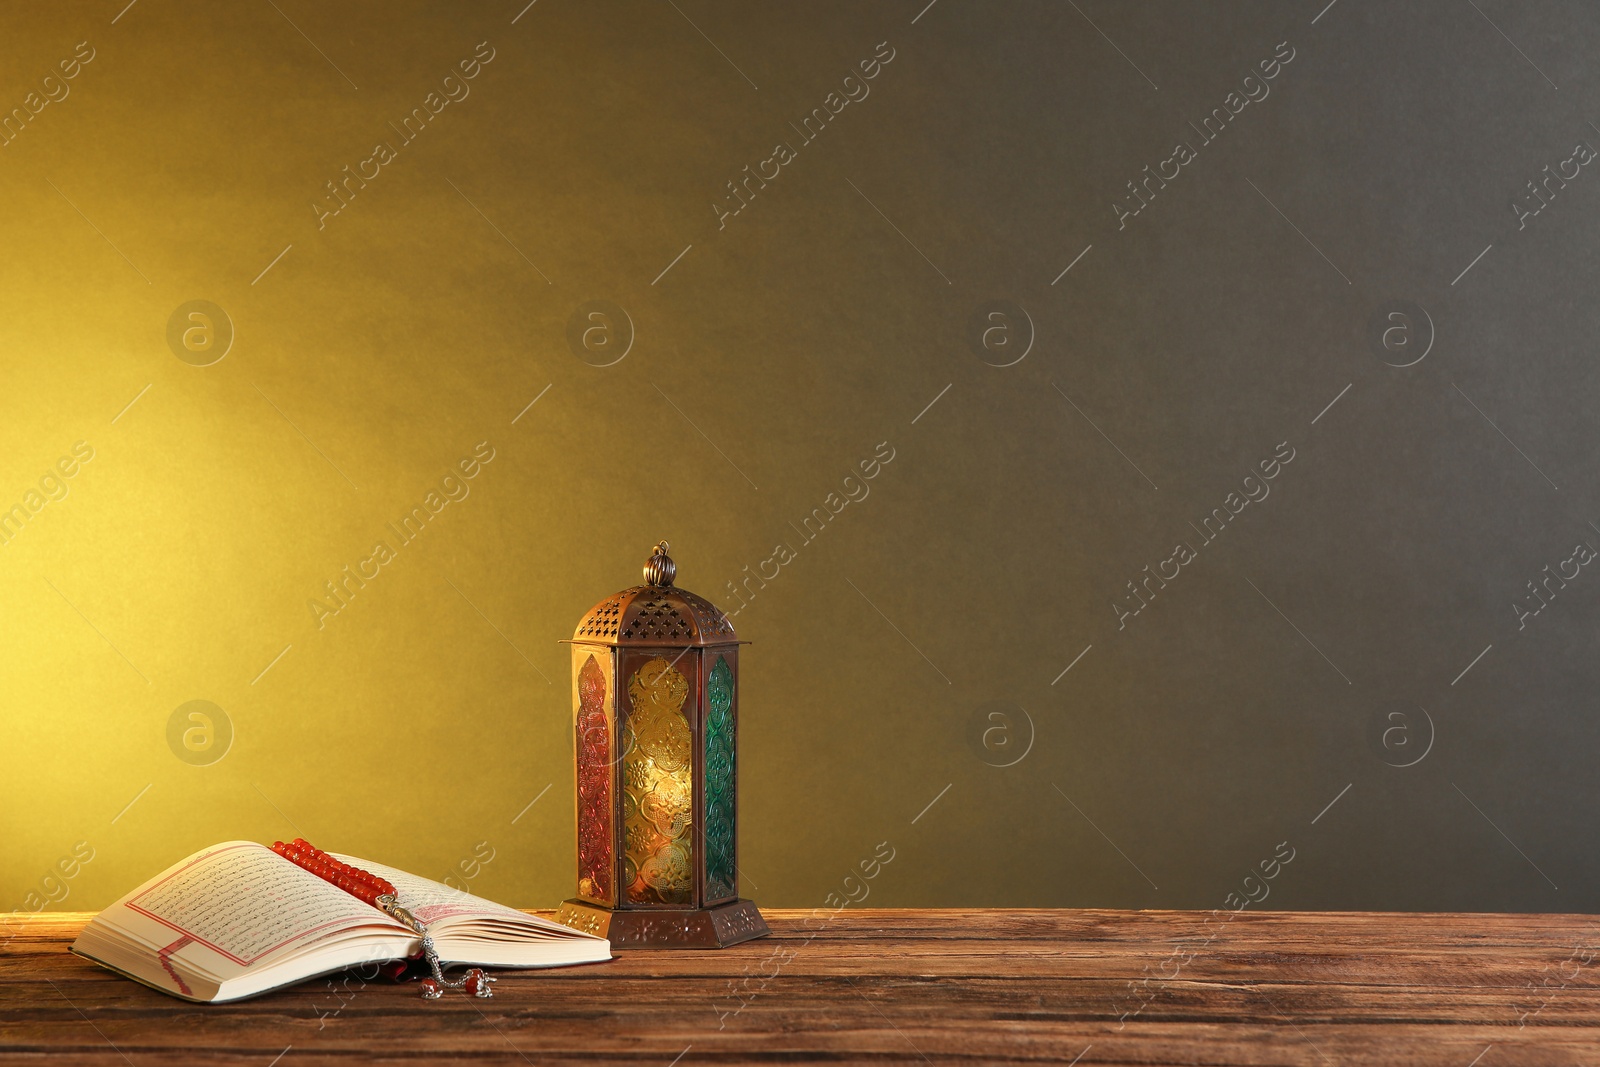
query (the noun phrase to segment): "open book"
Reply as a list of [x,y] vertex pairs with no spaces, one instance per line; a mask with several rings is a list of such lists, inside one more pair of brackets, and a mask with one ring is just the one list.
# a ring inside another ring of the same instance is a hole
[[[347,967],[411,957],[420,951],[420,937],[396,919],[258,843],[234,840],[200,851],[160,874],[94,917],[73,945],[71,951],[164,992],[192,1001],[221,1002],[252,996]],[[347,856],[335,858],[391,881],[404,905],[427,926],[442,962],[502,967],[558,966],[611,959],[608,941],[376,863]]]

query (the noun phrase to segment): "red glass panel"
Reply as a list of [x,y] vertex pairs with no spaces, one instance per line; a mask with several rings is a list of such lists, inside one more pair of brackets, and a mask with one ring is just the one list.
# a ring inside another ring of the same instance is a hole
[[578,809],[578,854],[579,896],[608,906],[615,903],[611,777],[612,768],[610,723],[607,707],[606,673],[590,654],[578,672],[576,727]]

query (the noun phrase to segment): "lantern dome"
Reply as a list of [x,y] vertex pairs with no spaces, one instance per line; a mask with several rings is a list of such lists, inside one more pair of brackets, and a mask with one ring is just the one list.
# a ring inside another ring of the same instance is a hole
[[695,647],[738,643],[738,636],[725,613],[703,597],[674,586],[675,565],[667,553],[669,544],[662,541],[644,566],[645,584],[627,588],[598,603],[583,616],[572,640],[618,646],[667,644]]

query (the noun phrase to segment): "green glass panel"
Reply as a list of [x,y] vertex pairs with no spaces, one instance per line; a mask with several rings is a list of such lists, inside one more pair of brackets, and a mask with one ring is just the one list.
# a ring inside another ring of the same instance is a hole
[[712,901],[735,897],[737,889],[735,858],[735,748],[733,702],[733,675],[725,659],[719,656],[707,683],[708,716],[706,725],[705,786],[706,899]]

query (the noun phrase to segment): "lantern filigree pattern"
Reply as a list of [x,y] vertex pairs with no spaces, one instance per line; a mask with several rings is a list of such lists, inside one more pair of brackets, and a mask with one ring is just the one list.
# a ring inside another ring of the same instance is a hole
[[624,734],[624,820],[626,837],[625,882],[628,901],[635,903],[688,904],[692,893],[692,804],[693,798],[691,730],[682,710],[689,686],[680,671],[659,656],[643,664],[629,681],[630,708]]
[[576,720],[577,782],[579,815],[578,856],[580,896],[605,904],[616,902],[613,881],[611,767],[610,734],[605,675],[594,656],[590,654],[578,674],[578,706]]
[[563,902],[555,919],[574,928],[608,937],[614,947],[727,947],[769,933],[756,905],[738,896],[737,835],[737,766],[739,639],[728,617],[708,600],[675,586],[676,566],[662,541],[644,566],[644,582],[598,602],[579,623],[571,641],[575,740],[578,895]]
[[706,894],[708,901],[735,897],[737,884],[734,857],[735,832],[733,678],[725,658],[719,656],[707,682],[707,712],[705,759],[705,820]]

